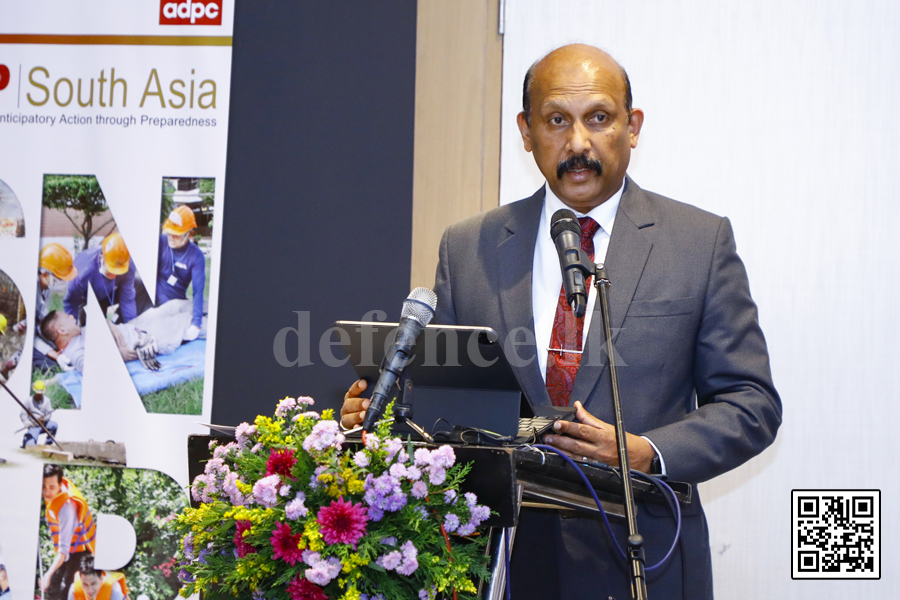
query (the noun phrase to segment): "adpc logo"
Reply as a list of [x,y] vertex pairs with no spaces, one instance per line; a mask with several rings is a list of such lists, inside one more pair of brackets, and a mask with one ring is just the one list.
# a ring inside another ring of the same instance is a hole
[[8,85],[10,81],[10,73],[9,69],[6,65],[0,64],[0,91],[4,90]]
[[222,25],[222,6],[223,0],[186,0],[179,2],[164,0],[160,0],[160,17],[159,24],[164,25]]

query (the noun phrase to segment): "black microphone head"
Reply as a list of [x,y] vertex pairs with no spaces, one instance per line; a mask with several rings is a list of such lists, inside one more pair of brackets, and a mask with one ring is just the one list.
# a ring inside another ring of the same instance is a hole
[[430,289],[423,287],[419,287],[412,290],[404,303],[402,311],[401,318],[411,318],[426,327],[433,317],[437,304],[437,295]]
[[551,238],[555,239],[559,234],[566,230],[574,232],[580,237],[582,232],[580,224],[574,212],[568,209],[560,209],[553,214],[551,218]]

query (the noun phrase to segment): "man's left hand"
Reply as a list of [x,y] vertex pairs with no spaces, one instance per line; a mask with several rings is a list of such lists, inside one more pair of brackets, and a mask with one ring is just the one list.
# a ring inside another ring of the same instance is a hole
[[[614,466],[619,466],[614,426],[598,419],[586,411],[580,402],[575,402],[577,423],[560,420],[554,423],[554,431],[560,435],[544,436],[545,442],[565,452],[573,458],[602,462]],[[630,468],[645,473],[649,472],[655,452],[649,442],[641,437],[626,433],[626,439]]]

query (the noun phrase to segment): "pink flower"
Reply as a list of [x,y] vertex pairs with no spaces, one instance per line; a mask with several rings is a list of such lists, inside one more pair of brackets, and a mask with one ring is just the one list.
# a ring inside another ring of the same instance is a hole
[[248,554],[252,554],[258,552],[255,547],[244,541],[243,536],[245,531],[250,532],[252,525],[251,521],[241,520],[235,521],[236,527],[236,531],[234,541],[238,557],[242,558]]
[[328,598],[324,593],[321,588],[317,586],[299,574],[288,584],[287,591],[292,600],[328,600]]
[[273,550],[274,558],[280,558],[292,566],[302,560],[303,552],[298,548],[302,539],[302,534],[292,534],[290,525],[283,523],[277,523],[270,540]]
[[332,501],[331,505],[320,509],[317,515],[317,521],[320,525],[324,540],[327,544],[346,543],[355,546],[358,541],[366,532],[366,524],[368,520],[367,509],[363,507],[361,503],[354,504],[344,501],[342,495],[338,500]]
[[268,459],[266,467],[266,475],[270,475],[277,474],[292,479],[291,471],[297,462],[294,456],[294,451],[290,449],[280,451],[272,450]]

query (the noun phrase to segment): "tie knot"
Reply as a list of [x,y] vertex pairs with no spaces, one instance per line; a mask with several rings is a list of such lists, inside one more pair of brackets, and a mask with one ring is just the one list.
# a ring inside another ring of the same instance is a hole
[[582,243],[587,240],[592,240],[594,236],[600,228],[599,224],[595,220],[590,217],[582,217],[578,219],[582,230]]

